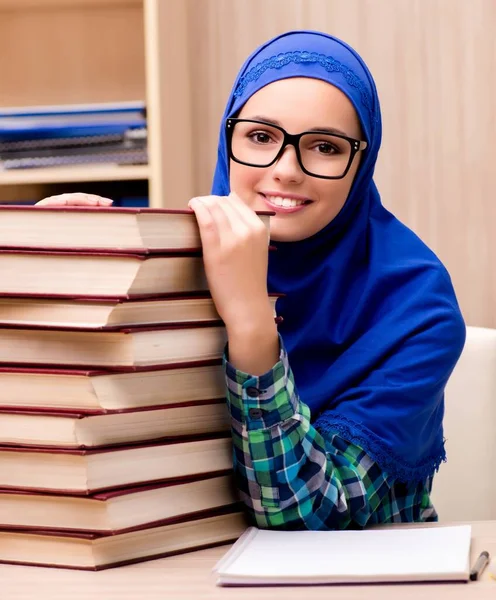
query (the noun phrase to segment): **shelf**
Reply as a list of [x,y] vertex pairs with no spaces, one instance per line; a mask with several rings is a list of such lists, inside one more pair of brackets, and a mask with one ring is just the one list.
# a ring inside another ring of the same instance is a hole
[[140,166],[88,165],[5,171],[0,170],[0,202],[29,202],[51,195],[83,190],[89,193],[104,195],[123,194],[149,197],[150,206],[156,208],[185,208],[189,199],[200,193],[196,181],[196,137],[193,132],[189,21],[195,0],[0,0],[0,70],[1,76],[0,107],[17,107],[134,101],[140,98],[146,102],[147,112],[149,165]]
[[96,8],[105,7],[125,7],[131,5],[141,5],[143,0],[0,0],[0,10],[13,10],[17,11],[21,10],[40,9],[76,8],[80,6],[88,7],[95,6]]
[[85,165],[83,166],[74,166],[36,169],[16,170],[0,172],[0,186],[11,185],[24,185],[78,182],[140,180],[149,180],[150,170],[149,165],[135,165],[129,166],[107,165]]

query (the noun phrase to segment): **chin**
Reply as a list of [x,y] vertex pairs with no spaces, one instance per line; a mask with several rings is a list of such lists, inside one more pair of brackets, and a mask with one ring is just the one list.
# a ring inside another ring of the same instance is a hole
[[301,227],[302,222],[290,224],[296,226],[290,227],[288,222],[273,222],[277,218],[271,217],[270,240],[276,242],[297,242],[302,241],[311,237],[317,233],[323,228],[312,223],[313,227],[306,223],[306,227]]
[[302,233],[293,232],[289,231],[283,232],[276,230],[271,229],[270,233],[270,237],[271,241],[276,242],[295,242],[300,241],[308,237]]

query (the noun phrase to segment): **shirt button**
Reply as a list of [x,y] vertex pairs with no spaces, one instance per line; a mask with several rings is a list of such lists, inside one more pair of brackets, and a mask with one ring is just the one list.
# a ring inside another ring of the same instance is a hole
[[249,397],[253,397],[254,398],[259,396],[260,395],[260,391],[257,388],[253,387],[248,387],[247,389],[246,387],[246,392]]
[[263,412],[261,409],[255,408],[251,408],[253,409],[249,409],[249,414],[250,418],[255,419],[260,419],[262,416]]

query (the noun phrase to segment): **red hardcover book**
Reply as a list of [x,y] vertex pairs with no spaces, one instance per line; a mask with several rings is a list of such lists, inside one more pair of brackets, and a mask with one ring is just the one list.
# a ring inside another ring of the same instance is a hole
[[0,408],[0,446],[12,445],[25,447],[84,448],[114,446],[172,438],[225,432],[230,430],[230,421],[227,407],[223,399],[216,399],[154,407],[145,407],[129,410],[117,410],[92,412],[56,411],[39,407],[38,409],[10,409]]
[[40,529],[55,532],[73,532],[96,533],[111,535],[124,533],[147,527],[169,524],[172,519],[185,518],[203,511],[235,504],[239,501],[231,473],[221,475],[185,479],[161,484],[136,486],[114,491],[83,496],[53,494],[0,489],[0,529],[28,531]]
[[132,370],[137,367],[175,363],[218,359],[222,357],[227,338],[224,325],[207,322],[182,325],[177,324],[143,328],[131,328],[107,331],[77,329],[73,330],[46,327],[0,328],[0,362],[19,365],[72,366],[127,370]]
[[88,570],[94,571],[206,548],[235,541],[247,528],[246,517],[239,507],[234,506],[210,511],[184,518],[180,518],[167,524],[114,535],[109,535],[44,531],[28,532],[0,530],[0,563]]
[[[0,326],[45,326],[61,328],[87,328],[108,330],[136,326],[153,326],[176,323],[180,324],[202,322],[221,322],[211,296],[203,294],[187,296],[124,300],[120,299],[56,298],[22,297],[0,297]],[[272,303],[275,317],[275,303],[281,295],[271,294],[269,298]]]
[[41,409],[67,410],[75,412],[96,412],[118,410],[132,410],[138,408],[179,404],[209,399],[220,399],[225,397],[225,380],[221,361],[219,360],[183,363],[137,368],[130,372],[112,372],[101,370],[79,370],[67,368],[26,368],[9,365],[0,366],[0,407],[7,409]]
[[64,494],[86,495],[94,492],[139,485],[143,483],[178,480],[189,477],[228,471],[232,469],[232,457],[231,438],[229,434],[213,434],[178,440],[166,440],[106,448],[78,449],[8,446],[0,446],[0,487],[7,489],[42,491]]
[[[202,247],[195,215],[191,210],[183,210],[136,208],[17,206],[0,206],[0,248],[41,248],[70,250],[74,252],[90,249],[118,252],[137,253],[176,251],[185,252],[198,251]],[[262,211],[257,213],[268,229],[269,218],[274,212]]]
[[64,251],[51,251],[40,248],[36,251],[28,250],[0,250],[0,296],[32,296],[42,298],[50,297],[93,298],[111,298],[118,299],[155,297],[170,294],[187,294],[207,292],[208,288],[203,265],[203,260],[200,255],[158,254],[151,255],[122,253],[100,252],[87,250],[78,252],[68,249]]

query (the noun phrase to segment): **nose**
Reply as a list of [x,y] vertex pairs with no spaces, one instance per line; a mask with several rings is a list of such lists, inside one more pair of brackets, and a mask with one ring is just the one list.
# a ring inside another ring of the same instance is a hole
[[272,175],[276,180],[287,183],[299,183],[304,179],[305,175],[300,166],[297,157],[295,148],[289,144],[284,150],[282,154],[276,162],[273,167]]

